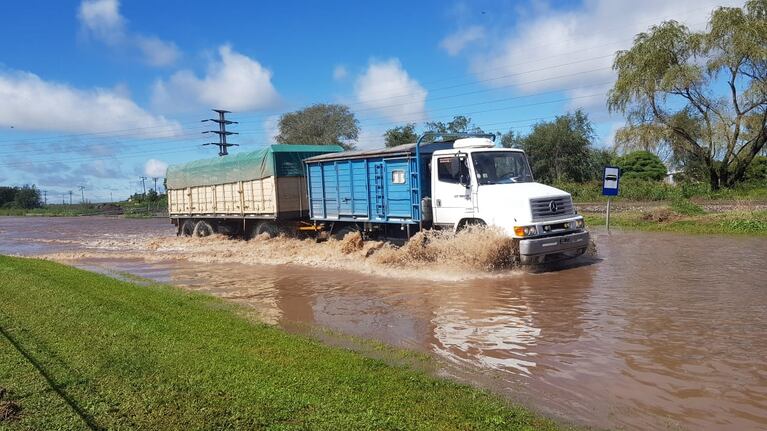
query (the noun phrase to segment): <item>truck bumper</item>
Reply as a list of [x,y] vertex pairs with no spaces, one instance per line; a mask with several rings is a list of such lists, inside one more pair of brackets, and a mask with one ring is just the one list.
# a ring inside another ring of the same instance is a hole
[[557,260],[579,256],[585,252],[589,244],[589,240],[590,236],[588,231],[584,231],[564,235],[541,238],[524,239],[519,241],[520,261],[523,264],[530,264],[543,263],[547,261]]

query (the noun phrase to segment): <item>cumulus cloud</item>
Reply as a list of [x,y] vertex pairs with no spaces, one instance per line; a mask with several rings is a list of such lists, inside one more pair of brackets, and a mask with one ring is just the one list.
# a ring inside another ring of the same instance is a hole
[[[520,20],[515,29],[508,37],[501,37],[490,43],[492,47],[488,52],[472,59],[471,68],[477,76],[491,86],[510,86],[527,93],[560,90],[565,90],[572,99],[571,106],[604,106],[604,95],[614,79],[614,73],[611,68],[616,50],[629,48],[635,35],[664,20],[675,19],[695,29],[704,29],[708,17],[714,8],[723,4],[740,4],[731,0],[646,0],[640,8],[631,0],[594,0],[583,2],[580,8],[563,11],[537,8],[535,15]],[[594,97],[585,97],[589,94],[599,94]]]
[[121,41],[125,38],[125,21],[119,12],[119,0],[86,0],[81,3],[78,12],[78,18],[84,28],[91,32],[93,36],[109,43],[117,43]]
[[144,166],[144,172],[146,176],[155,178],[160,177],[164,177],[166,173],[168,165],[167,163],[156,159],[149,159]]
[[159,110],[180,112],[201,107],[211,107],[235,110],[255,110],[273,107],[279,102],[279,97],[271,81],[272,73],[252,58],[236,52],[227,44],[218,49],[219,58],[210,62],[205,77],[198,77],[191,70],[182,70],[175,73],[167,80],[157,80],[153,88],[152,103]]
[[160,67],[174,64],[180,56],[180,52],[175,43],[162,40],[156,37],[150,36],[138,36],[135,38],[136,44],[143,54],[146,62],[150,65]]
[[337,81],[340,81],[344,79],[348,76],[348,72],[347,68],[343,65],[336,65],[333,70],[333,79]]
[[34,131],[49,131],[83,133],[111,130],[136,129],[135,134],[147,137],[167,137],[179,134],[181,130],[180,125],[161,116],[152,115],[141,108],[129,98],[113,90],[103,89],[78,89],[62,83],[47,81],[32,73],[17,71],[6,72],[0,71],[0,120],[0,126],[12,126],[18,129]]
[[357,80],[355,84],[355,91],[356,97],[360,104],[379,113],[390,120],[400,122],[414,122],[421,121],[426,118],[425,107],[427,92],[417,81],[409,76],[397,59],[391,59],[386,61],[372,61],[366,70]]
[[78,11],[78,18],[84,31],[89,35],[113,48],[122,48],[132,50],[138,50],[147,64],[159,67],[168,66],[174,64],[182,54],[174,42],[165,41],[155,36],[151,36],[130,32],[127,28],[126,21],[119,11],[120,4],[118,0],[83,0]]
[[485,34],[484,28],[480,26],[470,26],[470,27],[463,29],[445,37],[440,43],[440,47],[446,51],[449,55],[453,56],[457,55],[466,47],[471,44],[484,38]]

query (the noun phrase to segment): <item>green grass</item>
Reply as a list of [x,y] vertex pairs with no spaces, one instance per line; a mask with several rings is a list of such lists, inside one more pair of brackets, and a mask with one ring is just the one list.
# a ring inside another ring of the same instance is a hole
[[35,216],[66,217],[75,216],[96,215],[101,214],[101,211],[90,205],[81,205],[50,205],[45,207],[29,209],[13,208],[0,208],[0,216],[26,216],[30,215]]
[[0,429],[256,429],[285,430],[313,429],[338,430],[346,429],[535,430],[557,429],[556,424],[480,390],[431,376],[420,370],[364,356],[350,350],[327,346],[311,338],[292,334],[248,319],[244,310],[218,299],[161,285],[139,285],[45,261],[0,256],[0,386],[9,389],[9,398],[23,407],[21,418],[13,422],[0,422]]
[[[656,209],[651,212],[639,212],[635,211],[615,213],[611,214],[611,227],[651,231],[687,233],[694,234],[732,234],[767,235],[767,211],[735,211],[723,213],[699,213],[693,209],[683,208],[681,212],[675,212],[673,205],[671,209],[663,208]],[[584,218],[589,226],[605,226],[605,214],[585,214]],[[666,220],[659,221],[659,217]]]
[[[721,189],[717,191],[712,191],[709,185],[704,183],[681,183],[677,185],[670,185],[662,182],[622,179],[620,185],[620,195],[612,199],[616,201],[673,201],[683,199],[710,200],[727,200],[754,201],[767,200],[767,184],[744,184],[732,189]],[[552,185],[572,194],[573,199],[576,203],[605,201],[607,198],[601,194],[601,182],[573,183],[564,182]]]

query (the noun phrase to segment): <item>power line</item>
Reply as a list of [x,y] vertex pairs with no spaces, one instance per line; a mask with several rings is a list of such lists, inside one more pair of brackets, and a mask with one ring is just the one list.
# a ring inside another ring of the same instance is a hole
[[[37,141],[45,139],[58,139],[64,137],[93,136],[102,134],[111,135],[117,133],[128,131],[146,130],[170,128],[174,128],[176,124],[169,124],[165,125],[160,125],[101,131],[49,136],[34,139]],[[692,9],[688,8],[680,9],[676,11],[650,18],[644,26],[652,25],[660,19],[670,16],[677,16],[684,12],[687,17],[691,12],[703,9],[708,9],[712,6],[702,6]],[[623,38],[604,44],[592,46],[569,52],[574,53],[583,52],[615,45],[619,43],[632,41],[633,37],[629,38]],[[503,66],[486,70],[506,70],[523,65],[536,63],[545,60],[559,57],[557,56],[548,56],[506,66]],[[467,73],[460,75],[423,82],[422,85],[449,81],[457,79],[462,79],[470,75]],[[567,39],[555,44],[543,44],[536,46],[541,50],[548,47],[560,46],[572,41],[572,39]],[[597,59],[604,58],[608,56],[602,56],[589,59],[578,60],[574,62],[551,66],[554,67],[561,67],[565,65]],[[18,141],[15,139],[2,139],[0,143]],[[473,85],[487,80],[479,80],[466,85]],[[518,74],[535,72],[539,70],[531,70],[533,71],[519,72]],[[177,123],[180,124],[192,124],[192,121]],[[259,111],[243,111],[241,114],[255,112]],[[500,79],[503,77],[488,78],[488,80]],[[688,24],[689,25],[695,25],[700,24],[700,22]],[[393,97],[404,97],[408,95],[401,95]],[[430,91],[438,91],[441,89],[434,89]],[[451,86],[446,88],[452,88],[456,86]],[[541,70],[546,70],[549,68],[544,68]]]

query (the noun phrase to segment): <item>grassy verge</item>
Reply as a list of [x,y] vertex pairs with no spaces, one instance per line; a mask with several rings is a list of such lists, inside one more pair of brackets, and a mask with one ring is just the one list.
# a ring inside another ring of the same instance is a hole
[[[693,209],[687,209],[677,204],[672,204],[670,208],[661,207],[650,211],[629,211],[611,214],[611,226],[622,228],[651,231],[672,232],[700,234],[734,234],[767,235],[767,211],[734,211],[722,213],[701,213]],[[587,223],[591,226],[605,226],[605,214],[584,214]]]
[[[632,179],[622,179],[620,186],[620,195],[612,199],[617,202],[624,201],[672,201],[682,199],[717,201],[767,201],[767,184],[743,184],[731,189],[725,188],[714,191],[706,183],[681,183],[677,185],[672,185],[661,182],[636,180]],[[572,194],[575,203],[606,201],[606,197],[602,195],[601,182],[572,183],[563,182],[552,185]]]
[[102,211],[92,206],[84,205],[51,205],[46,207],[29,209],[11,208],[0,208],[0,216],[38,216],[61,217],[88,216],[89,215],[99,215],[103,213]]
[[408,367],[394,365],[250,321],[232,305],[215,298],[158,285],[143,286],[45,261],[0,257],[0,385],[10,391],[6,398],[22,406],[21,416],[12,421],[0,421],[0,429],[328,429],[515,429],[536,430],[556,429],[555,424],[479,390],[428,375]]

